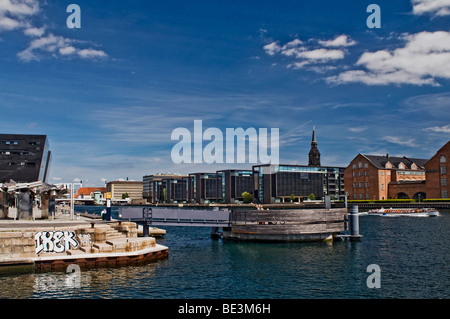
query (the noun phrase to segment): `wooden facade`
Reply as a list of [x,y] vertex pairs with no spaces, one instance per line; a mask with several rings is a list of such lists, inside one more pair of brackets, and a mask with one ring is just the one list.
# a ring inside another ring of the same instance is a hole
[[347,208],[340,209],[308,209],[286,210],[234,210],[231,217],[232,225],[230,229],[224,229],[223,234],[224,238],[228,239],[262,241],[282,241],[286,242],[295,241],[299,242],[324,240],[330,236],[347,230]]

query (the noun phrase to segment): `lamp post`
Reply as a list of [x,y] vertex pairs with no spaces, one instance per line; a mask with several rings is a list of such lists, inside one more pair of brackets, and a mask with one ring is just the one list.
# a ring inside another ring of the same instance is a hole
[[82,181],[78,182],[80,183],[77,182],[73,183],[73,182],[71,183],[70,200],[70,219],[73,220],[74,218],[74,186],[76,185],[80,185],[82,188]]

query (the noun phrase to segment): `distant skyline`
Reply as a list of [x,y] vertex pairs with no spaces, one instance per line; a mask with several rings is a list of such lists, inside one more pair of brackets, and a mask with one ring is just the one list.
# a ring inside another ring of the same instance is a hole
[[[54,183],[83,180],[83,186],[103,186],[106,181],[125,179],[140,180],[146,174],[208,172],[230,168],[251,168],[252,164],[174,164],[171,159],[171,151],[176,142],[171,140],[171,132],[180,126],[193,131],[194,120],[202,120],[204,128],[215,127],[225,132],[226,128],[280,128],[280,163],[307,165],[313,125],[315,129],[322,166],[346,166],[358,153],[429,158],[450,139],[450,2],[445,0],[359,1],[263,1],[105,1],[2,0],[0,7],[0,133],[48,135],[52,159],[49,182]],[[74,2],[81,8],[81,28],[68,28],[66,21],[70,14],[65,9]],[[370,3],[381,7],[381,28],[368,28],[366,21],[370,13],[365,11]]]

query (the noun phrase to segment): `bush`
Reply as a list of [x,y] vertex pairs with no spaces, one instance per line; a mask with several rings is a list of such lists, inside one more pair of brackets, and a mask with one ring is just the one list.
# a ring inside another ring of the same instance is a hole
[[246,191],[241,194],[241,195],[243,198],[244,203],[250,203],[252,201],[253,197],[253,195],[248,192],[246,192]]

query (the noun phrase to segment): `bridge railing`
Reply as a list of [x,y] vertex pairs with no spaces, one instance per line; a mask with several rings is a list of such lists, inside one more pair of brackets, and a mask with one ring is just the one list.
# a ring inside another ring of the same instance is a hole
[[172,208],[146,207],[125,207],[119,207],[119,218],[123,220],[128,220],[138,222],[146,222],[150,225],[161,226],[193,226],[216,227],[231,227],[231,211],[213,210],[200,210]]

